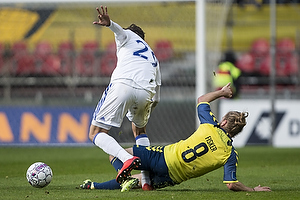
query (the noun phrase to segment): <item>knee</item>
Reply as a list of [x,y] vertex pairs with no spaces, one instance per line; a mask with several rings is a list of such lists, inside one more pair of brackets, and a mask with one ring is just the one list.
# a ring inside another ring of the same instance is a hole
[[90,127],[89,133],[89,137],[90,141],[92,141],[93,143],[94,138],[98,133],[103,132],[108,134],[108,130],[92,125]]
[[100,132],[100,128],[93,125],[90,126],[89,135],[88,134],[90,141],[92,141],[93,143],[94,138],[96,135],[96,134]]
[[90,141],[94,142],[93,141],[93,140],[96,134],[93,134],[95,133],[90,131],[88,136],[89,136]]

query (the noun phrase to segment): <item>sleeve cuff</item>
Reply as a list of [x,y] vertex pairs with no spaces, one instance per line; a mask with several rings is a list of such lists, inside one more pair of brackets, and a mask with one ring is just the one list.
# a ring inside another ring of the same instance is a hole
[[201,102],[197,104],[197,108],[200,104],[206,104],[210,105],[210,103],[208,102]]
[[222,182],[226,184],[229,183],[235,183],[240,181],[237,180],[235,181],[224,181]]
[[111,28],[113,23],[113,22],[114,21],[110,20],[110,25],[106,27]]

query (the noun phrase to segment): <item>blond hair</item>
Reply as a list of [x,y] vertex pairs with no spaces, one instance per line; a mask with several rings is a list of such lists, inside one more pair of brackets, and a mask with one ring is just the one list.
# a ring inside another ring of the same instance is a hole
[[243,112],[233,111],[229,111],[223,118],[223,120],[227,120],[227,123],[225,127],[223,127],[226,132],[232,137],[236,136],[237,134],[241,132],[246,124],[246,119],[248,116],[249,115],[248,112]]

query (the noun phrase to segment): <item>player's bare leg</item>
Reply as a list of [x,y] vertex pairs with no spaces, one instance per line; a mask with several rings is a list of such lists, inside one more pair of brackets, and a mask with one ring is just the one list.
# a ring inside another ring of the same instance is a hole
[[105,152],[108,154],[118,158],[124,163],[129,160],[133,158],[133,156],[123,149],[115,139],[108,134],[108,130],[91,124],[89,134],[89,138],[94,144],[100,148]]
[[93,143],[94,138],[98,133],[102,132],[108,134],[108,130],[107,130],[103,128],[98,127],[93,125],[90,126],[89,134],[89,138]]

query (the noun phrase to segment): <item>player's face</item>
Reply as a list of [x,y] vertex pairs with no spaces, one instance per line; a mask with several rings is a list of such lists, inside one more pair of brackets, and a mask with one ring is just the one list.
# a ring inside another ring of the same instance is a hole
[[227,119],[226,121],[224,117],[223,117],[220,123],[220,127],[224,127],[227,123]]

